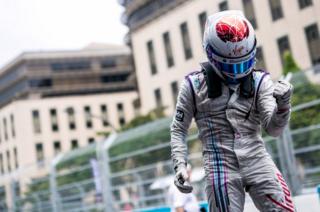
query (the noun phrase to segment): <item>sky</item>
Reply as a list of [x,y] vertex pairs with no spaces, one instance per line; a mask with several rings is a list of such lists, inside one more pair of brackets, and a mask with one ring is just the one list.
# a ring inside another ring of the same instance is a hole
[[116,44],[123,44],[123,38],[128,31],[127,27],[122,24],[120,19],[124,9],[119,5],[117,0],[0,0],[0,68],[23,52],[28,51],[58,50],[73,49],[79,49],[93,42],[98,42]]

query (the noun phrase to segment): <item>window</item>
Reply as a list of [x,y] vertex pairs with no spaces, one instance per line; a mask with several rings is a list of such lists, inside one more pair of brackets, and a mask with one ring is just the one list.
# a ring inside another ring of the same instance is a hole
[[1,152],[0,154],[0,168],[1,174],[4,174],[5,173],[4,169],[3,156]]
[[185,59],[187,60],[191,58],[192,58],[192,52],[190,38],[188,28],[188,26],[186,22],[185,22],[180,25],[180,30],[182,38],[182,39],[184,50]]
[[153,44],[153,42],[152,41],[148,41],[147,44],[147,48],[149,59],[149,63],[152,76],[153,74],[154,76],[157,72],[157,69],[155,55]]
[[123,105],[122,103],[118,103],[117,106],[118,114],[119,118],[119,122],[120,126],[122,126],[126,123],[124,111]]
[[0,144],[2,141],[2,131],[1,120],[0,123]]
[[15,126],[14,117],[12,113],[10,116],[11,125],[11,129],[12,137],[15,137]]
[[106,127],[109,125],[108,121],[107,106],[105,105],[100,105],[101,114],[102,120],[102,124],[105,128]]
[[206,21],[207,19],[207,13],[205,12],[201,12],[203,13],[200,13],[198,17],[200,26],[201,33],[202,37],[204,34]]
[[244,9],[244,13],[246,17],[250,22],[255,30],[256,28],[257,30],[258,26],[256,20],[254,9],[253,3],[252,0],[242,0]]
[[75,113],[74,109],[71,107],[70,107],[66,109],[66,111],[68,115],[68,119],[69,129],[72,130],[76,129]]
[[134,111],[135,117],[138,116],[140,116],[140,112],[141,104],[140,98],[138,98],[134,100],[132,104],[133,104]]
[[17,148],[15,146],[14,150],[14,154],[15,166],[16,169],[19,167],[18,156]]
[[91,68],[91,64],[90,61],[76,61],[72,62],[68,62],[54,63],[51,64],[51,69],[54,71],[58,71],[56,72],[63,71],[80,71],[87,70]]
[[5,140],[8,140],[7,124],[7,122],[6,118],[3,118],[3,124],[4,132],[4,136]]
[[283,17],[283,13],[282,9],[281,2],[280,0],[269,0],[269,4],[271,12],[273,22],[274,21],[275,21]]
[[171,44],[170,36],[169,32],[167,32],[163,34],[163,40],[165,48],[166,57],[167,63],[167,67],[171,67],[174,66],[174,62],[172,49]]
[[178,89],[178,82],[176,81],[171,83],[171,88],[173,99],[174,104],[175,106],[177,102],[178,92],[179,92]]
[[7,157],[7,166],[8,172],[11,172],[11,162],[10,153],[7,149],[6,153]]
[[131,75],[129,74],[118,74],[114,75],[110,75],[102,76],[100,77],[100,81],[103,83],[108,83],[123,82],[127,80],[127,78]]
[[312,0],[298,0],[300,9],[302,9],[306,7],[311,6],[313,4]]
[[13,181],[12,185],[13,187],[14,193],[16,197],[20,197],[21,193],[21,190],[19,181]]
[[29,84],[31,88],[42,88],[51,87],[52,85],[52,80],[50,79],[31,79],[30,81],[29,79]]
[[265,65],[263,53],[262,47],[257,47],[256,52],[256,69],[265,69]]
[[43,145],[42,143],[38,143],[35,145],[36,151],[36,159],[38,163],[42,163],[44,160],[44,154]]
[[79,147],[78,144],[78,140],[75,139],[71,141],[71,149],[75,149]]
[[32,113],[33,123],[34,133],[38,134],[41,133],[40,117],[40,115],[38,110],[33,110]]
[[111,68],[116,67],[116,62],[115,58],[107,58],[103,60],[102,59],[100,66],[102,66],[100,67],[104,69],[107,68]]
[[284,55],[286,51],[291,51],[290,49],[290,45],[289,41],[288,36],[284,36],[282,37],[277,40],[278,46],[279,51],[281,60],[282,61],[282,65],[284,65]]
[[219,10],[221,11],[228,10],[229,6],[228,8],[228,2],[226,1],[222,1],[224,2],[219,3]]
[[85,116],[86,127],[88,128],[92,128],[92,119],[91,110],[89,106],[85,106],[84,108]]
[[51,125],[52,131],[57,132],[59,130],[58,123],[57,113],[56,109],[50,109]]
[[90,137],[89,139],[88,137],[88,144],[93,144],[95,142],[94,138]]
[[313,24],[306,27],[305,28],[305,34],[308,44],[309,53],[311,58],[312,64],[315,65],[319,63],[320,63],[320,41],[319,30],[317,24]]
[[159,88],[155,90],[154,89],[154,94],[156,103],[156,107],[158,108],[163,106],[161,92],[160,88]]
[[54,155],[58,155],[61,151],[61,145],[60,141],[54,141],[53,145],[54,151]]

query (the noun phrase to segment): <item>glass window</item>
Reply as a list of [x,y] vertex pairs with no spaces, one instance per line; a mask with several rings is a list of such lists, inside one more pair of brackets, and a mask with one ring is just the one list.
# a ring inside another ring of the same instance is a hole
[[6,118],[3,118],[3,124],[4,132],[4,136],[5,140],[8,140],[8,135],[7,126],[7,122]]
[[68,115],[68,119],[69,129],[72,130],[76,129],[75,113],[74,108],[70,107],[66,109],[66,111]]
[[258,26],[257,23],[254,9],[253,2],[252,0],[242,0],[244,9],[244,13],[246,17],[250,22],[255,30],[256,28],[257,30]]
[[286,51],[292,52],[291,51],[291,50],[288,36],[284,36],[282,37],[281,37],[277,40],[278,46],[279,51],[281,60],[282,62],[282,66],[284,63],[284,55]]
[[130,75],[131,74],[117,74],[115,75],[110,75],[102,76],[100,77],[100,81],[103,83],[110,83],[121,82],[125,82]]
[[165,48],[166,58],[167,62],[167,66],[170,67],[174,66],[174,61],[172,49],[171,43],[170,36],[169,32],[165,32],[163,35],[163,40]]
[[36,153],[36,159],[38,163],[42,163],[44,160],[44,152],[43,145],[42,143],[38,143],[35,145]]
[[15,166],[16,169],[19,167],[18,156],[17,148],[15,146],[14,150],[14,154]]
[[8,172],[11,172],[11,162],[10,153],[7,149],[6,153],[7,157],[7,164]]
[[219,10],[221,11],[228,10],[229,6],[228,8],[228,2],[226,1],[221,1],[223,2],[219,3]]
[[56,155],[60,153],[61,151],[61,145],[60,141],[54,141],[53,146],[54,150],[54,154]]
[[33,110],[32,113],[33,123],[34,133],[38,134],[41,133],[41,128],[40,119],[40,115],[38,110]]
[[4,169],[3,156],[1,152],[0,154],[0,168],[1,174],[4,174],[5,173]]
[[78,142],[78,140],[74,139],[71,141],[71,149],[77,149],[79,147]]
[[52,131],[57,132],[59,129],[58,125],[57,110],[55,109],[50,109],[51,125]]
[[51,87],[52,85],[52,79],[31,79],[30,81],[29,79],[29,84],[31,88],[40,88]]
[[95,139],[91,137],[89,138],[88,139],[88,144],[93,144],[95,141]]
[[105,128],[106,127],[109,125],[108,120],[108,114],[107,107],[104,103],[103,105],[100,105],[101,114],[102,120],[102,124]]
[[320,41],[319,30],[317,24],[312,24],[306,27],[305,28],[305,35],[307,40],[310,57],[312,64],[315,65],[320,63]]
[[313,4],[312,0],[298,0],[300,9],[302,9],[306,7],[311,6]]
[[199,23],[202,37],[204,34],[206,21],[207,19],[207,13],[205,12],[201,12],[203,13],[200,13],[198,17],[199,21]]
[[102,60],[100,66],[102,66],[100,67],[104,69],[107,68],[111,68],[116,67],[117,63],[116,65],[116,59],[114,58],[106,58]]
[[262,70],[260,69],[265,69],[265,65],[263,51],[262,47],[257,47],[256,52],[256,64],[255,68],[259,70],[259,69]]
[[91,68],[91,64],[90,61],[75,61],[73,62],[64,62],[52,63],[51,65],[51,69],[54,71],[78,71],[89,70]]
[[88,128],[92,128],[92,119],[91,108],[89,106],[85,106],[84,108],[85,116],[86,127]]
[[157,73],[157,69],[155,55],[153,44],[153,43],[151,40],[147,42],[147,48],[149,60],[150,70],[151,70],[151,74],[154,75]]
[[273,22],[274,21],[275,21],[283,17],[283,13],[282,9],[281,2],[280,0],[269,0],[269,4],[271,12]]
[[178,87],[178,83],[179,82],[175,81],[171,83],[171,88],[173,99],[173,100],[175,106],[177,102],[178,92],[179,92]]
[[14,117],[12,113],[10,116],[11,125],[11,129],[12,137],[15,137],[15,126]]
[[124,111],[124,107],[122,103],[118,103],[117,106],[118,114],[119,118],[119,122],[120,126],[122,126],[126,123]]
[[134,112],[135,116],[139,116],[140,114],[141,103],[140,98],[138,98],[134,100],[132,104],[133,104]]
[[1,121],[0,122],[0,144],[2,141],[2,134]]
[[158,89],[154,90],[154,93],[156,104],[157,109],[158,107],[162,107],[163,105],[161,91],[159,87]]
[[1,174],[4,174],[5,173],[4,168],[3,156],[1,152],[0,154],[0,168]]
[[185,22],[180,25],[180,30],[182,38],[182,39],[184,50],[185,59],[187,60],[191,58],[192,58],[193,54],[192,56],[192,51],[190,37],[187,23]]

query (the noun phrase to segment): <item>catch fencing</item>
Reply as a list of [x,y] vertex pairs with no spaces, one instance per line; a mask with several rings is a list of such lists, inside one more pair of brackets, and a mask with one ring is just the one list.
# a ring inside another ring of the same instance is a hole
[[[167,206],[166,193],[173,180],[173,172],[171,159],[169,126],[172,118],[166,118],[120,133],[113,132],[106,140],[60,155],[53,159],[39,164],[33,164],[28,167],[21,167],[15,174],[0,176],[0,211],[41,211],[52,212],[69,211],[140,211],[152,208]],[[280,138],[264,137],[266,147],[287,180],[295,195],[305,192],[309,188],[314,189],[320,182],[320,87],[316,81],[318,76],[311,69],[310,72],[294,74],[291,81],[295,86],[295,94],[293,100],[292,116],[289,125]],[[204,173],[202,166],[201,142],[197,139],[197,128],[192,124],[188,139],[189,161],[193,167],[192,182],[197,198],[201,201],[205,201],[206,197],[204,193]]]

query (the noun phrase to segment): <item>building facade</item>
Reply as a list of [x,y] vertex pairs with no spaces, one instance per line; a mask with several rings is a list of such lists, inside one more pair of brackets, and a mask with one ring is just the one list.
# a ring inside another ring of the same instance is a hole
[[[10,205],[11,196],[10,189],[12,177],[16,179],[22,189],[26,179],[35,179],[46,175],[48,167],[45,163],[61,153],[89,145],[104,138],[103,132],[109,132],[114,128],[119,129],[135,117],[139,111],[134,105],[138,98],[132,64],[130,51],[127,47],[119,46],[111,46],[91,45],[90,47],[77,51],[25,53],[3,68],[0,74],[0,99],[1,103],[0,114],[0,208],[1,211],[1,202],[6,202]],[[28,167],[33,170],[27,172]],[[26,173],[33,175],[26,177]]]
[[126,9],[121,20],[130,28],[130,42],[132,47],[141,102],[141,113],[146,113],[152,109],[161,106],[167,107],[167,115],[172,114],[176,99],[180,82],[188,73],[200,69],[199,63],[206,60],[202,45],[202,36],[207,16],[216,12],[228,9],[242,10],[255,28],[257,37],[257,68],[267,69],[275,79],[281,76],[284,52],[290,51],[300,67],[307,70],[320,62],[320,38],[319,34],[320,22],[320,0],[261,0],[257,1],[249,0],[234,1],[228,0],[217,0],[209,2],[205,0],[121,0],[119,1]]

